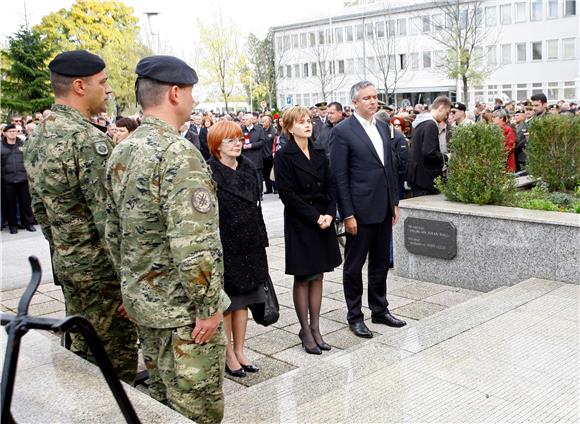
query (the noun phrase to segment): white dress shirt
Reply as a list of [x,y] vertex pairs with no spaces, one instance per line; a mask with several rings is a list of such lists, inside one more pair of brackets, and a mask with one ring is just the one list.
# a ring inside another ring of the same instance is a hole
[[354,115],[361,124],[371,141],[384,167],[384,152],[383,141],[376,124],[376,120],[373,115],[372,121],[368,121],[359,115],[354,111]]

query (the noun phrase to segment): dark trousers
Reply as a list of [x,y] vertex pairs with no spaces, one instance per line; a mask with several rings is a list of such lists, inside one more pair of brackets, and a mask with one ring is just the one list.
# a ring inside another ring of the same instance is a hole
[[413,198],[414,197],[422,197],[420,196],[439,194],[439,191],[436,189],[425,189],[420,187],[413,184],[410,185],[411,188]]
[[263,161],[263,176],[265,184],[266,192],[270,193],[271,192],[275,191],[275,183],[270,179],[270,175],[273,165],[273,157],[268,157],[270,158],[264,158]]
[[392,219],[389,215],[381,224],[359,225],[356,237],[347,233],[345,249],[345,259],[343,267],[343,286],[348,310],[347,319],[349,323],[359,322],[365,320],[361,309],[363,289],[362,269],[368,255],[368,303],[371,310],[372,316],[378,316],[387,312],[388,304],[386,297],[387,282],[386,284],[389,262],[389,249],[392,227]]
[[34,220],[31,204],[31,199],[28,188],[28,182],[19,183],[5,183],[1,185],[4,193],[3,200],[6,202],[5,207],[6,218],[9,227],[18,227],[17,212],[17,207],[20,214],[20,223],[24,226],[28,226],[33,224]]

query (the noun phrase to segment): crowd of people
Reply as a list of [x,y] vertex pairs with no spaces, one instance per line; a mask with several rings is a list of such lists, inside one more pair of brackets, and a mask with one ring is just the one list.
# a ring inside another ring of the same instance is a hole
[[[362,269],[368,261],[368,303],[372,322],[398,328],[407,324],[389,312],[387,273],[393,265],[392,228],[399,220],[398,202],[402,197],[437,193],[432,181],[446,170],[455,128],[483,121],[501,128],[506,150],[506,171],[524,169],[528,122],[552,111],[542,93],[521,104],[476,105],[472,111],[442,95],[431,104],[399,109],[380,102],[375,84],[360,80],[350,89],[351,106],[322,102],[311,108],[294,106],[279,112],[225,114],[191,113],[192,89],[198,80],[196,72],[183,61],[169,56],[144,57],[136,67],[136,96],[142,112],[139,116],[108,118],[105,105],[111,92],[103,59],[84,50],[60,53],[49,65],[55,103],[50,111],[23,118],[16,115],[2,130],[2,211],[12,234],[19,225],[32,232],[37,220],[51,248],[54,273],[63,289],[67,314],[83,314],[94,326],[120,378],[131,383],[136,375],[139,347],[149,373],[149,395],[199,423],[220,422],[223,416],[223,373],[239,378],[260,371],[244,350],[250,306],[265,302],[264,282],[269,279],[267,254],[268,236],[260,205],[264,195],[277,193],[284,206],[285,273],[294,276],[293,301],[300,329],[298,339],[306,353],[316,355],[332,349],[321,333],[320,320],[324,275],[343,263],[343,283],[349,328],[357,337],[374,337],[364,321]],[[83,338],[74,334],[70,350],[89,360],[94,360]],[[334,222],[342,219],[347,234],[344,255],[340,252]],[[557,113],[578,113],[575,105],[562,104]]]

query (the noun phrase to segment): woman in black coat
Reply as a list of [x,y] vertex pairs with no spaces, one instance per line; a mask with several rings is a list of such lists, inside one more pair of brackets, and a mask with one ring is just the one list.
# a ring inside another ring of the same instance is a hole
[[231,305],[224,313],[225,330],[227,339],[226,352],[226,372],[232,376],[243,377],[249,372],[257,372],[258,368],[252,364],[243,351],[248,318],[248,305],[265,302],[264,283],[268,277],[268,265],[265,247],[269,246],[259,200],[261,192],[258,186],[258,175],[255,166],[241,155],[244,139],[239,125],[229,121],[220,121],[211,127],[208,133],[208,145],[212,156],[209,161],[217,188],[220,224],[220,236],[223,248],[224,268],[224,288],[231,301]]
[[274,167],[277,186],[280,197],[285,206],[284,215],[286,273],[295,276],[293,291],[294,306],[301,326],[299,336],[306,351],[313,354],[322,354],[321,350],[330,350],[330,346],[322,339],[319,327],[319,318],[321,305],[323,273],[331,271],[342,262],[333,223],[336,210],[336,190],[330,173],[328,160],[323,149],[313,145],[309,138],[312,134],[312,125],[307,107],[293,107],[284,112],[283,119],[284,130],[289,136],[288,143],[276,154]]

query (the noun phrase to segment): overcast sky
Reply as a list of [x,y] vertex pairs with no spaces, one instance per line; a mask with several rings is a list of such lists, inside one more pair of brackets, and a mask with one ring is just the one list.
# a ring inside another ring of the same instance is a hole
[[[243,33],[252,32],[260,38],[265,36],[269,27],[291,23],[296,21],[328,16],[330,11],[336,12],[342,8],[343,0],[269,0],[208,0],[204,1],[154,0],[125,0],[124,3],[132,7],[140,21],[141,27],[145,32],[148,28],[145,12],[159,12],[158,17],[153,19],[153,31],[159,32],[163,53],[170,54],[189,60],[195,57],[195,44],[198,36],[197,19],[206,19],[210,22],[217,7],[221,7],[223,15],[235,23]],[[0,28],[2,45],[4,45],[6,37],[14,33],[25,21],[25,5],[27,12],[29,25],[33,26],[40,22],[41,18],[51,12],[57,11],[62,8],[70,8],[75,0],[10,0],[2,4],[2,24]]]

